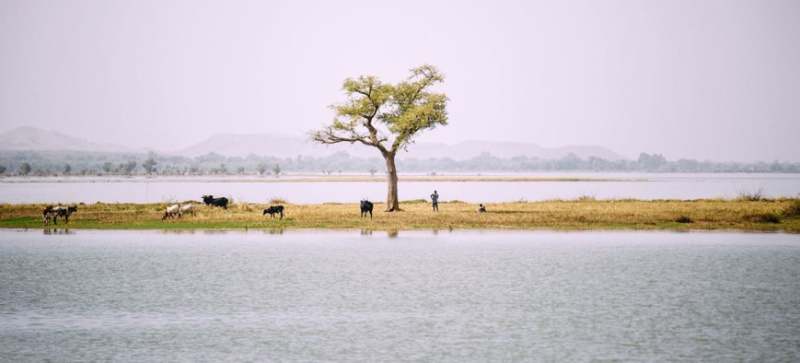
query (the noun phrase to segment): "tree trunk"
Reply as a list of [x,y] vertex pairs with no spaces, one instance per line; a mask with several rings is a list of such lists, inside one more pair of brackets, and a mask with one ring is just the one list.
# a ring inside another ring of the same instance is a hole
[[388,181],[386,208],[386,212],[400,211],[398,195],[398,180],[397,171],[395,163],[395,153],[387,153],[383,156],[385,157],[387,172],[387,183]]

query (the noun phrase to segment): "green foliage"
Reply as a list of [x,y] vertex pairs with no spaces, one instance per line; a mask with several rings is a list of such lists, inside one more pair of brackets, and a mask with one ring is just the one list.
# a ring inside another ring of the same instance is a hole
[[443,75],[432,65],[424,65],[411,70],[411,75],[405,80],[394,85],[381,82],[376,76],[362,76],[345,80],[342,87],[348,99],[343,103],[331,106],[336,114],[332,123],[324,129],[312,132],[312,137],[317,143],[332,144],[344,142],[359,143],[378,148],[384,155],[391,154],[413,142],[414,137],[421,131],[434,128],[439,125],[446,125],[448,120],[446,111],[447,97],[442,93],[431,92],[430,88],[444,80]]
[[30,164],[26,162],[23,162],[19,167],[19,173],[24,176],[24,175],[28,175],[31,171],[32,169]]
[[[636,160],[607,160],[595,157],[574,159],[569,157],[557,159],[545,159],[523,156],[500,158],[487,153],[470,158],[461,160],[449,158],[431,158],[425,159],[410,157],[397,158],[397,168],[403,171],[433,175],[433,170],[438,174],[453,172],[488,172],[593,171],[686,172],[800,173],[800,163],[718,163],[705,161],[699,162],[688,160],[669,161],[657,170],[647,170]],[[219,164],[226,163],[226,174],[243,166],[247,172],[260,172],[259,164],[263,164],[264,174],[271,174],[272,165],[281,164],[281,174],[296,172],[306,173],[353,172],[367,173],[371,169],[382,175],[386,167],[383,158],[375,156],[356,157],[342,152],[320,157],[280,157],[251,155],[246,157],[226,156],[211,154],[189,157],[169,155],[158,155],[155,159],[158,164],[157,175],[199,175],[220,174]],[[0,151],[0,164],[6,168],[5,174],[18,172],[20,165],[24,162],[31,166],[31,172],[40,171],[45,175],[57,175],[62,173],[66,164],[70,164],[72,175],[87,174],[128,175],[145,173],[143,168],[137,168],[137,161],[146,161],[148,154],[70,151]],[[756,192],[750,192],[747,199],[754,199]]]
[[120,164],[120,169],[123,170],[126,175],[131,175],[135,169],[137,165],[136,161],[131,160],[126,163],[122,164]]
[[142,166],[147,174],[151,174],[155,172],[156,170],[155,165],[156,167],[157,163],[154,158],[153,156],[152,156],[143,162]]

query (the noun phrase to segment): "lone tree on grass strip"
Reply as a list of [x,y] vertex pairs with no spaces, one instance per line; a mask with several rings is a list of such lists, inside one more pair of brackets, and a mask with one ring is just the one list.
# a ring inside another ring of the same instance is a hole
[[347,100],[343,103],[331,106],[336,114],[332,124],[311,133],[312,139],[322,144],[353,143],[357,142],[377,149],[385,159],[388,185],[386,211],[399,211],[397,167],[394,159],[398,151],[407,147],[420,132],[447,124],[447,116],[446,105],[448,100],[445,94],[432,92],[431,87],[443,81],[444,77],[434,66],[424,65],[410,70],[411,74],[406,80],[395,84],[383,83],[375,76],[362,76],[345,80],[343,86]]

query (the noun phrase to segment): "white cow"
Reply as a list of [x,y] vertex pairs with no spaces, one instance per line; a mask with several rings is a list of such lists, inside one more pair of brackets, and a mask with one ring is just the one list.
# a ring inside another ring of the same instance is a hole
[[180,206],[180,212],[179,216],[183,215],[184,214],[190,214],[194,216],[196,211],[195,206],[192,204],[186,204]]
[[166,208],[166,209],[165,213],[161,220],[164,220],[168,218],[173,218],[180,217],[180,205],[176,204],[175,204]]

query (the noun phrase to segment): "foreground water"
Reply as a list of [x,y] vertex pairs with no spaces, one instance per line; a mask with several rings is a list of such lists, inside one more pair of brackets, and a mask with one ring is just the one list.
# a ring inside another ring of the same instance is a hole
[[0,361],[178,361],[372,361],[395,360],[451,361],[584,361],[592,359],[635,361],[797,361],[800,357],[800,235],[725,233],[681,233],[413,232],[386,235],[382,232],[197,232],[47,231],[18,231],[0,230]]
[[[602,173],[541,173],[533,176],[578,178],[615,179],[610,181],[462,182],[400,182],[399,190],[400,200],[427,199],[433,190],[438,190],[443,200],[459,200],[476,203],[484,202],[533,201],[559,199],[573,199],[583,196],[592,196],[599,199],[677,199],[734,198],[743,193],[754,193],[760,191],[767,197],[797,197],[800,193],[800,174],[666,174]],[[266,178],[233,179],[224,181],[190,177],[167,180],[158,178],[148,179],[94,179],[75,177],[61,180],[46,178],[26,180],[0,179],[0,202],[13,203],[133,202],[138,203],[195,200],[206,194],[231,197],[236,201],[265,202],[273,198],[281,198],[293,203],[352,202],[363,199],[384,200],[387,186],[382,182],[280,182],[280,179]]]

